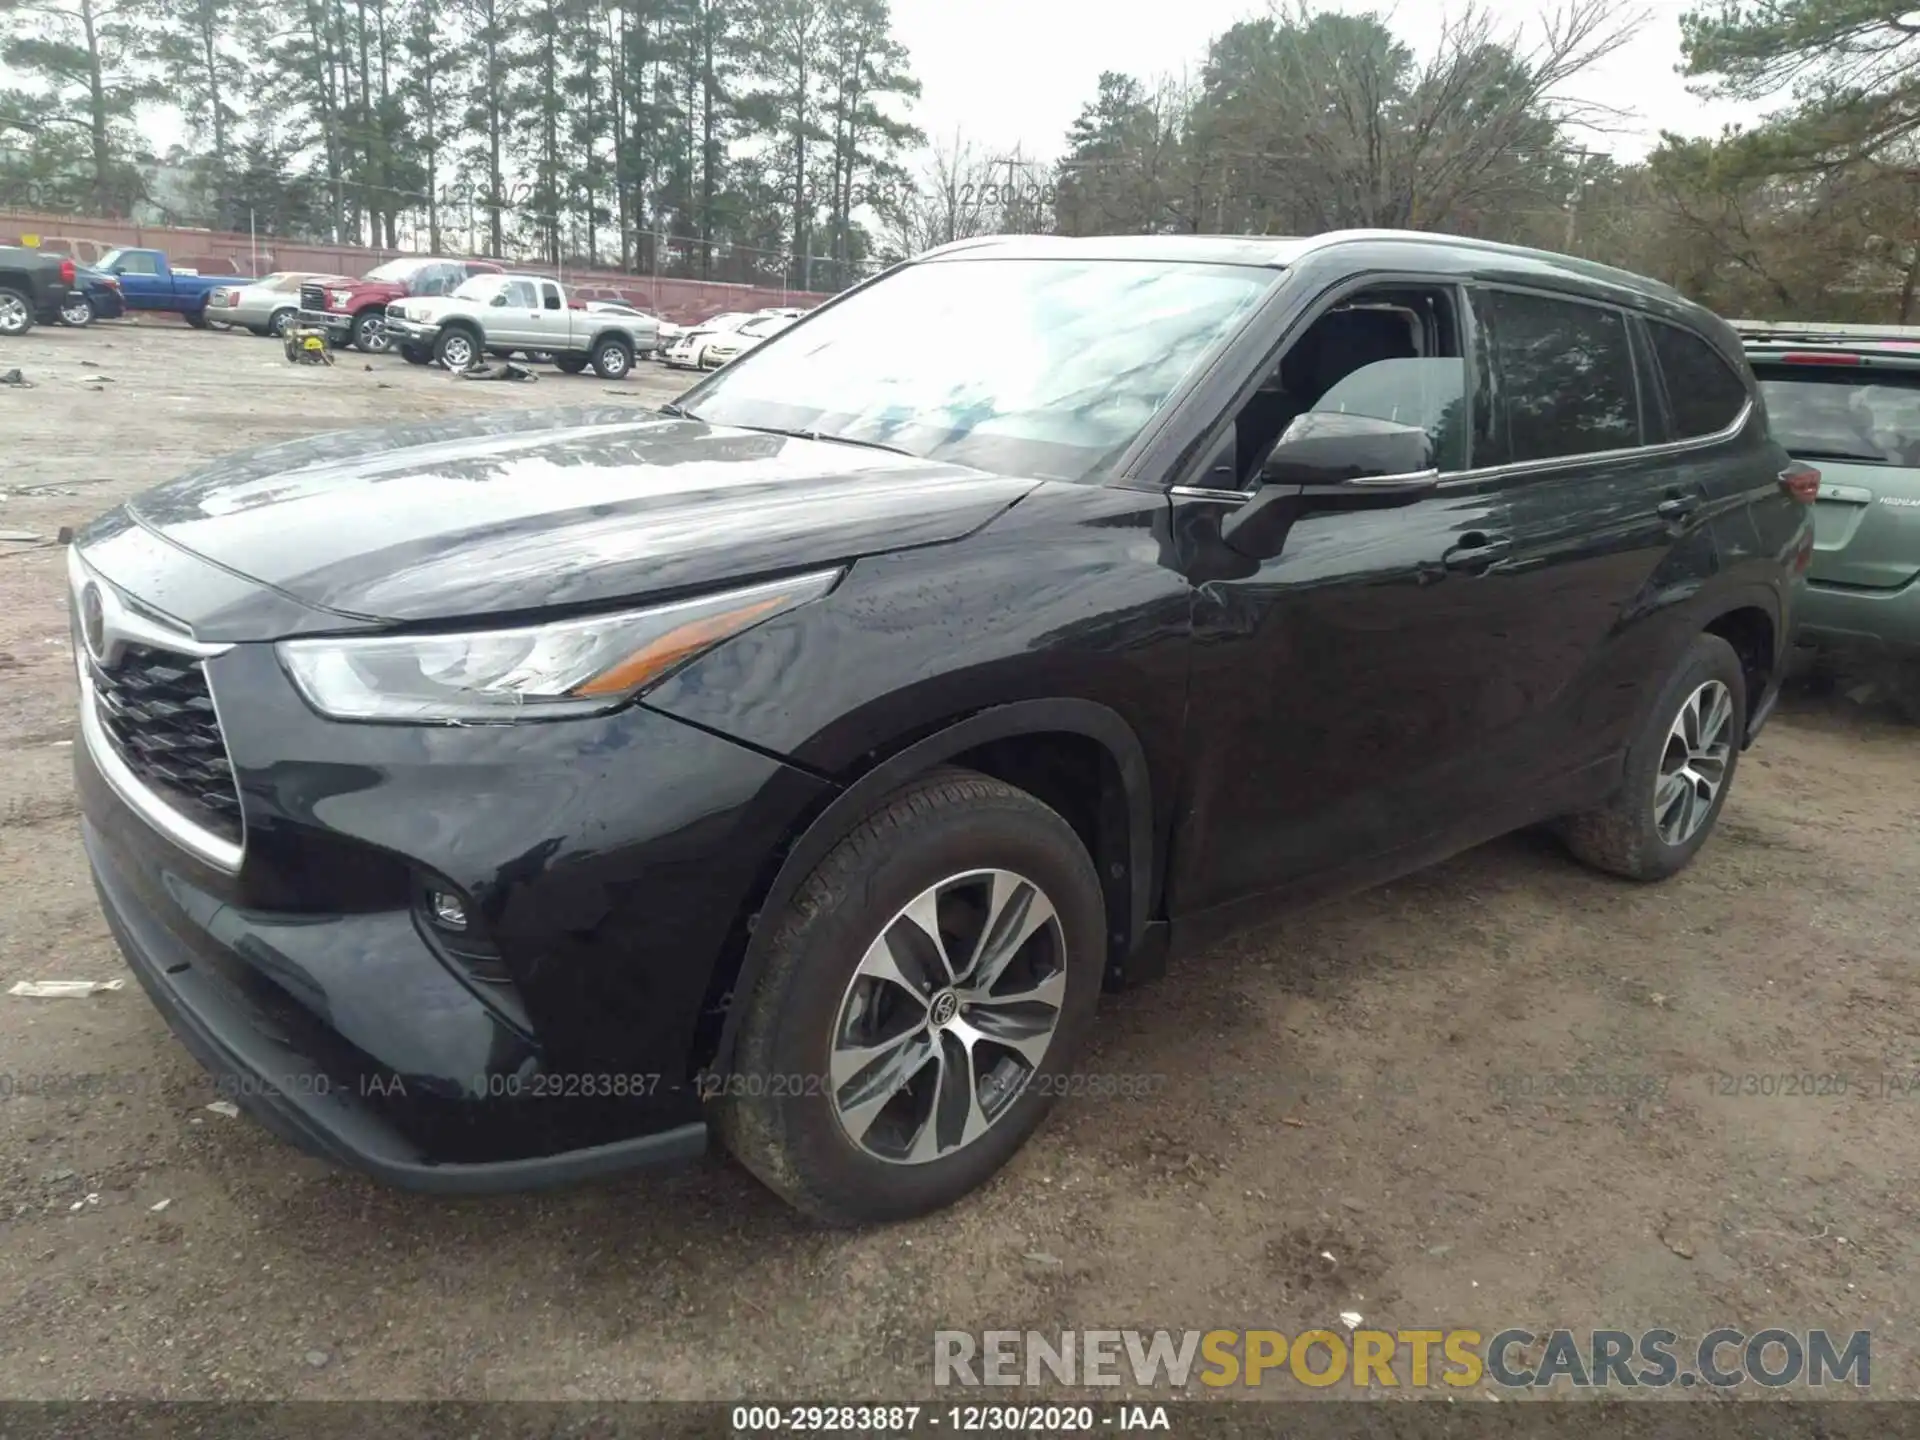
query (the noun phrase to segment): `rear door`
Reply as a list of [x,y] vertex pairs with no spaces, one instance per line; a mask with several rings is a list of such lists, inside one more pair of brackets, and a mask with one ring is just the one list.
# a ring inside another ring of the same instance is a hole
[[1676,569],[1702,579],[1714,566],[1706,489],[1692,453],[1668,448],[1636,314],[1591,298],[1488,285],[1476,291],[1474,307],[1491,342],[1497,386],[1497,428],[1505,499],[1511,509],[1512,554],[1497,568],[1512,604],[1510,681],[1521,689],[1526,720],[1513,731],[1497,760],[1510,781],[1527,786],[1572,785],[1624,745],[1640,699],[1672,649],[1654,598]]
[[1756,350],[1749,352],[1766,402],[1773,436],[1795,457],[1816,467],[1823,477],[1815,512],[1816,539],[1809,579],[1816,583],[1865,591],[1892,591],[1920,577],[1920,357],[1866,355],[1836,350]]

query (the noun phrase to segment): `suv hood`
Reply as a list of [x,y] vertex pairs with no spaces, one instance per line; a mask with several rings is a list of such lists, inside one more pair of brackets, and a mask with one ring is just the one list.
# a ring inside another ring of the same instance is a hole
[[310,437],[246,452],[138,496],[127,508],[140,526],[230,572],[263,583],[304,604],[361,620],[409,622],[528,612],[555,606],[590,606],[721,584],[961,538],[987,523],[1040,483],[843,444],[773,436],[617,406],[482,415],[454,421]]

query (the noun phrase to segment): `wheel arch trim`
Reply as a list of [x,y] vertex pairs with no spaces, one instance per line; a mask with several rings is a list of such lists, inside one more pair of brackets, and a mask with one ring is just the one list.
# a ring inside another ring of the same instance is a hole
[[[1062,732],[1082,736],[1101,746],[1116,766],[1127,809],[1127,925],[1120,948],[1129,952],[1142,944],[1147,933],[1155,865],[1151,777],[1144,748],[1134,730],[1119,713],[1097,702],[1081,699],[1035,699],[993,706],[952,722],[893,753],[852,781],[796,836],[756,908],[756,921],[781,911],[828,852],[886,796],[919,775],[969,751],[995,741]],[[726,1002],[726,1013],[709,1067],[723,1071],[731,1062],[746,1005],[766,963],[765,944],[774,927],[759,922],[752,927]]]

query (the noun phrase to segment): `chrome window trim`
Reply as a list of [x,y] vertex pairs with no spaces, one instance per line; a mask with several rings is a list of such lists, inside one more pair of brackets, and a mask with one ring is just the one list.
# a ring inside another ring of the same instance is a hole
[[1552,472],[1581,466],[1681,454],[1725,443],[1738,437],[1753,415],[1754,403],[1751,393],[1740,412],[1728,426],[1712,434],[1675,441],[1566,456],[1507,463],[1448,474],[1441,479],[1440,488],[1524,473]]
[[[244,807],[240,818],[241,838],[237,844],[199,825],[166,802],[134,773],[115,749],[99,718],[95,687],[90,672],[90,655],[79,618],[81,593],[88,582],[97,584],[108,613],[109,632],[115,644],[105,648],[110,655],[115,645],[130,642],[203,659],[225,653],[232,645],[200,643],[188,633],[161,625],[133,611],[106,580],[93,574],[80,558],[77,547],[68,546],[69,599],[73,607],[76,673],[80,698],[80,724],[83,742],[98,772],[126,805],[152,828],[210,867],[229,873],[239,873],[244,859],[246,832]],[[205,677],[225,748],[225,729],[210,676]]]

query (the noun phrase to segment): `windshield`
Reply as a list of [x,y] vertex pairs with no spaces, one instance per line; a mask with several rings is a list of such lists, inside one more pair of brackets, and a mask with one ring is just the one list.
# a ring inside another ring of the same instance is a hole
[[398,259],[384,263],[366,272],[362,278],[367,281],[376,281],[402,283],[408,281],[417,269],[428,262],[415,259]]
[[451,292],[452,297],[469,300],[488,301],[502,282],[499,276],[477,276],[464,281]]
[[1757,371],[1773,437],[1796,457],[1920,467],[1920,373],[1878,369],[1865,384],[1862,371],[1820,370],[1763,367]]
[[683,402],[689,412],[712,423],[809,432],[894,446],[923,457],[965,464],[1000,473],[1082,481],[1120,456],[1192,370],[1230,336],[1277,277],[1272,270],[1224,265],[1092,260],[972,260],[927,262],[909,267],[859,292],[722,369]]

